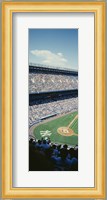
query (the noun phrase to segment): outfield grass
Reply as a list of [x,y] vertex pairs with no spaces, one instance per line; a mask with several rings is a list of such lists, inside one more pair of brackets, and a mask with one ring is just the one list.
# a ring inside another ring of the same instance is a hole
[[[72,145],[74,145],[78,144],[78,137],[73,135],[74,136],[63,136],[57,133],[57,130],[59,127],[68,126],[70,123],[78,113],[76,112],[72,112],[74,113],[67,114],[61,117],[45,123],[41,124],[38,125],[34,130],[34,135],[35,135],[37,139],[41,139],[41,136],[40,131],[47,131],[47,130],[51,132],[52,134],[50,136],[51,141],[57,143]],[[70,127],[77,135],[78,133],[78,118],[77,118]]]

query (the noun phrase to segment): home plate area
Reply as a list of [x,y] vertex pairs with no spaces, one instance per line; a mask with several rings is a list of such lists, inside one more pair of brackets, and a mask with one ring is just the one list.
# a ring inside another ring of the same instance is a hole
[[57,132],[62,135],[65,136],[71,136],[75,134],[76,135],[73,130],[67,127],[61,127],[57,129]]
[[79,135],[75,134],[73,130],[69,128],[74,122],[78,117],[78,116],[77,114],[67,127],[61,127],[57,129],[57,132],[62,135],[65,136],[72,136],[73,135],[77,136]]

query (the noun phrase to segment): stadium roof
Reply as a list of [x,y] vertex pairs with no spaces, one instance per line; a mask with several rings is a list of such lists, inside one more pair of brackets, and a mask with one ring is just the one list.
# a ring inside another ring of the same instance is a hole
[[59,70],[66,71],[77,72],[78,74],[78,71],[73,69],[65,68],[63,68],[59,66],[57,67],[58,66],[47,65],[35,63],[29,63],[29,66],[35,67],[39,67],[52,69],[56,70],[54,69]]

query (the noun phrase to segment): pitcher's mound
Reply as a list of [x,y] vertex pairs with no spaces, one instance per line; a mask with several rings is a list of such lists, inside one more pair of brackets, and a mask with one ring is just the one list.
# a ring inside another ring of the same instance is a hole
[[61,135],[65,136],[69,136],[76,135],[73,130],[68,127],[61,127],[57,129],[57,132]]

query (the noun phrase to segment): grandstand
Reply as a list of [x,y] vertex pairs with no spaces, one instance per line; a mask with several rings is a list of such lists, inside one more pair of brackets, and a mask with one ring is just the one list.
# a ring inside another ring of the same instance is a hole
[[49,102],[47,98],[46,101],[42,103],[33,105],[31,106],[29,106],[29,124],[30,126],[43,118],[45,118],[45,116],[50,115],[50,117],[55,114],[57,113],[57,115],[66,113],[71,112],[77,111],[78,109],[78,98],[67,98],[69,99],[64,99],[60,100],[58,99],[55,101],[53,101]]
[[31,64],[30,62],[29,69],[29,170],[32,171],[78,171],[78,72],[74,70],[67,69],[56,67],[37,64]]
[[78,102],[77,104],[78,98],[78,72],[73,70],[56,67],[30,63],[29,66],[29,117],[29,124],[30,126],[35,123],[40,122],[41,119],[45,119],[47,115],[48,116],[51,116],[50,117],[57,113],[57,115],[69,112],[77,111],[78,107]]
[[40,92],[52,91],[69,90],[77,89],[78,87],[78,72],[73,70],[61,69],[53,68],[48,66],[48,67],[42,65],[41,67],[37,65],[33,66],[30,65],[29,68],[29,93]]

